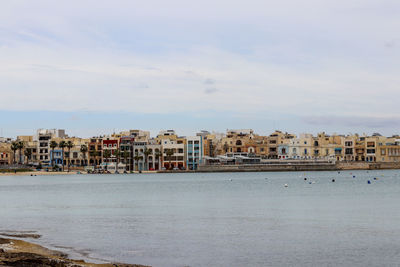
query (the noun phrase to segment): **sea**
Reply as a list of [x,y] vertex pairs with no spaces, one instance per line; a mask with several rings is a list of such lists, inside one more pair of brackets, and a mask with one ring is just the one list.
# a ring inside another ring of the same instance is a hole
[[68,253],[72,258],[83,259],[93,262],[118,262],[156,266],[371,266],[400,266],[400,170],[371,170],[364,171],[209,173],[180,173],[96,175],[10,176],[0,177],[0,232],[30,232],[42,235],[40,239],[26,239],[47,247]]

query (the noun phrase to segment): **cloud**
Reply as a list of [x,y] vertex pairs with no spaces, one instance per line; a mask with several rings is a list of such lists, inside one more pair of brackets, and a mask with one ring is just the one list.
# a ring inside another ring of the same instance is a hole
[[[90,111],[151,113],[196,112],[211,109],[221,113],[234,111],[243,114],[268,114],[277,110],[304,117],[317,115],[340,118],[363,116],[394,116],[400,112],[400,108],[394,100],[400,97],[398,69],[399,53],[389,53],[381,44],[392,39],[397,34],[400,21],[395,11],[399,1],[352,0],[344,4],[331,0],[322,2],[317,0],[295,1],[271,1],[251,0],[245,3],[222,0],[217,2],[209,0],[192,3],[177,0],[165,1],[150,0],[145,2],[129,1],[102,2],[90,0],[80,1],[79,5],[70,2],[41,0],[33,2],[20,0],[5,2],[0,11],[0,55],[2,61],[0,68],[0,109],[5,110]],[[224,98],[208,96],[223,91]],[[394,48],[394,41],[388,41],[389,46]]]
[[215,84],[215,80],[213,79],[208,78],[208,80],[207,78],[204,82],[204,84],[208,85],[212,85]]
[[204,90],[204,93],[207,94],[212,94],[217,92],[218,90],[215,88],[208,88]]
[[303,122],[314,126],[318,126],[322,128],[328,126],[332,126],[341,127],[343,126],[351,128],[351,127],[356,128],[362,127],[363,128],[381,128],[398,129],[400,126],[400,117],[365,117],[359,116],[361,117],[353,116],[348,117],[338,116],[308,116],[306,117],[302,117]]

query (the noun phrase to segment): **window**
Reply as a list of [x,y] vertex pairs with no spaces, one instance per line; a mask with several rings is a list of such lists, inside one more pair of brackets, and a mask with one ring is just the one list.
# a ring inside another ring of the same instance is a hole
[[367,147],[375,147],[375,142],[367,142]]
[[381,155],[385,155],[386,150],[385,149],[381,149]]
[[191,144],[189,145],[193,144],[193,141],[188,141],[188,144]]
[[194,141],[194,144],[199,144],[199,141]]

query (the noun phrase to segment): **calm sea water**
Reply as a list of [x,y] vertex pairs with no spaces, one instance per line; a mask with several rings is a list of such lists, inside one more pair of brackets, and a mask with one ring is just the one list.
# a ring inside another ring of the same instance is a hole
[[44,236],[38,242],[48,247],[59,248],[78,258],[87,257],[114,261],[161,266],[394,266],[400,265],[400,171],[347,171],[342,173],[334,172],[237,173],[101,175],[37,176],[0,177],[0,230],[36,231]]

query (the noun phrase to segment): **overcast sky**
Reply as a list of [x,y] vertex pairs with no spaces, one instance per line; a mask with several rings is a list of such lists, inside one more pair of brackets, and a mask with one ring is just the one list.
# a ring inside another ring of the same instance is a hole
[[261,134],[268,134],[276,128],[297,133],[322,131],[344,133],[380,132],[387,135],[400,132],[400,52],[400,2],[396,0],[283,0],[279,1],[259,0],[234,1],[222,0],[182,1],[178,0],[114,1],[84,0],[75,1],[5,0],[0,3],[0,110],[0,135],[31,134],[35,128],[65,128],[72,134],[87,136],[94,134],[133,128],[151,129],[154,133],[160,129],[174,128],[182,134],[192,134],[201,129],[224,131],[228,128],[252,128]]

